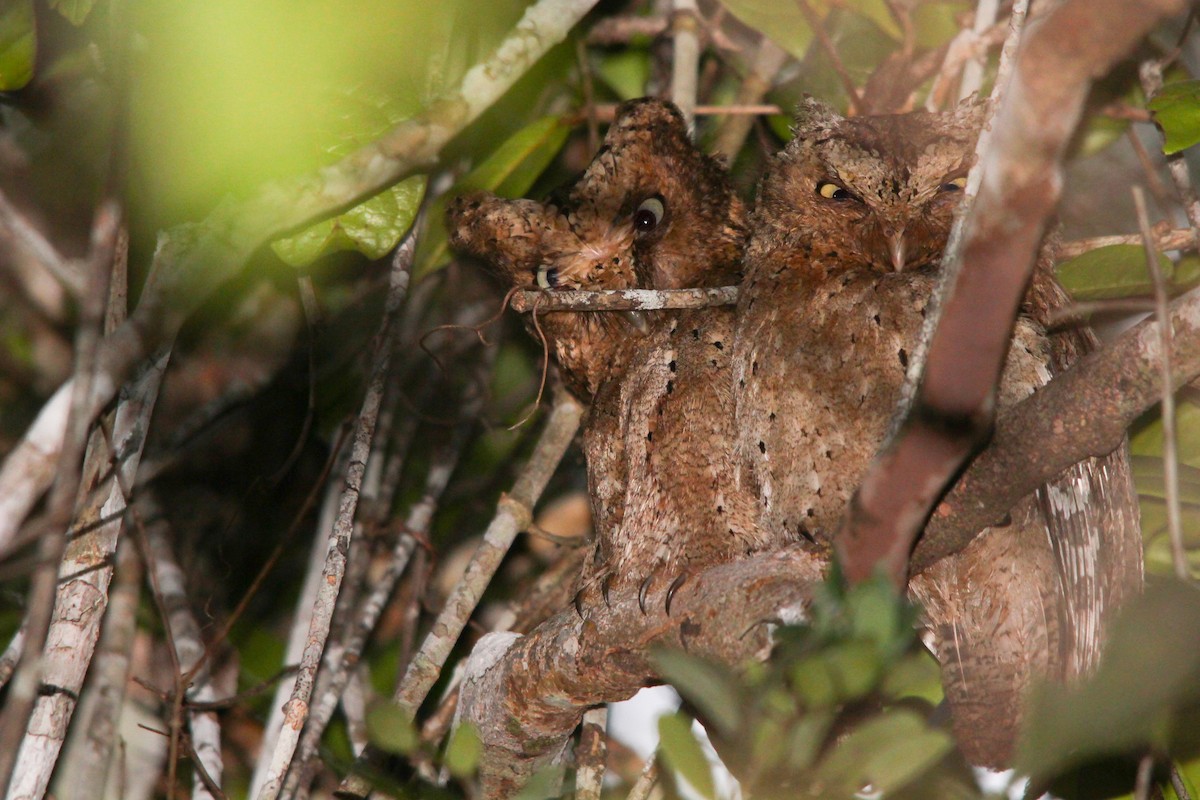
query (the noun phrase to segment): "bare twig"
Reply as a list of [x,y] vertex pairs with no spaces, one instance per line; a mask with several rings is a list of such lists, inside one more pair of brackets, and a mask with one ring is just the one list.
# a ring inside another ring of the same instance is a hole
[[1167,290],[1152,236],[1144,194],[1140,187],[1133,187],[1133,196],[1139,225],[1143,239],[1147,266],[1154,289],[1155,312],[1160,338],[1162,395],[1161,412],[1164,439],[1163,448],[1164,481],[1168,531],[1171,544],[1172,558],[1176,576],[1185,581],[1190,575],[1182,530],[1179,490],[1179,470],[1177,444],[1174,387],[1172,376],[1173,333],[1169,314]]
[[[964,65],[958,95],[960,100],[965,99],[982,88],[986,58],[986,50],[979,50]],[[999,11],[999,0],[980,0],[977,4],[972,27],[972,32],[975,37],[981,38],[986,31],[994,25]]]
[[[452,591],[421,648],[410,663],[393,699],[409,720],[415,719],[416,712],[440,674],[445,662],[513,541],[532,519],[532,510],[574,436],[583,412],[580,404],[564,390],[560,389],[540,438],[530,458],[514,484],[512,492],[501,496],[496,514],[485,532],[483,541],[469,563],[462,578]],[[348,796],[364,797],[370,790],[370,780],[355,771],[342,782],[339,792]]]
[[640,289],[555,292],[533,291],[519,291],[513,294],[510,307],[521,313],[533,311],[536,305],[538,313],[558,310],[591,311],[624,310],[647,310],[697,308],[735,304],[737,300],[737,286],[708,288],[664,290]]
[[648,757],[636,781],[627,796],[627,800],[648,800],[658,778],[657,751]]
[[[1102,247],[1117,245],[1142,245],[1143,237],[1139,234],[1097,237],[1067,242],[1058,248],[1058,255],[1060,259],[1072,258]],[[1172,250],[1191,250],[1197,246],[1192,229],[1172,229],[1168,221],[1154,226],[1152,230],[1152,239],[1156,250],[1160,252]]]
[[[747,74],[740,83],[735,101],[736,106],[744,108],[765,108],[758,105],[771,87],[778,72],[787,61],[788,55],[769,38],[764,35],[760,40]],[[723,154],[731,164],[740,150],[753,123],[751,116],[746,114],[735,114],[731,112],[722,122],[717,134],[713,151]],[[777,109],[761,113],[780,113]]]
[[819,46],[825,54],[839,79],[848,99],[850,114],[855,115],[863,113],[862,101],[856,83],[847,70],[836,48],[825,29],[821,19],[814,10],[808,0],[794,0],[797,6],[801,12],[813,33]]
[[266,779],[257,796],[261,800],[273,800],[280,792],[285,774],[290,766],[306,719],[316,674],[330,629],[330,625],[345,569],[353,526],[367,460],[370,453],[384,388],[387,382],[398,318],[409,283],[416,238],[410,233],[398,249],[393,260],[385,309],[376,338],[368,386],[355,429],[345,484],[338,503],[338,515],[329,535],[329,545],[306,642],[292,694],[285,708],[284,724],[272,756]]
[[88,277],[83,265],[63,258],[57,250],[25,216],[0,191],[0,222],[20,248],[27,252],[77,298],[82,297],[87,288]]
[[1153,779],[1154,757],[1150,754],[1146,754],[1139,760],[1135,783],[1134,800],[1150,800],[1153,787]]
[[700,55],[699,24],[699,11],[695,0],[673,0],[671,27],[673,39],[673,57],[671,91],[671,99],[683,114],[690,130],[694,126],[695,107],[697,103],[697,85]]
[[576,800],[600,800],[603,784],[607,754],[606,739],[607,705],[600,705],[585,712],[581,726],[579,741],[576,751]]

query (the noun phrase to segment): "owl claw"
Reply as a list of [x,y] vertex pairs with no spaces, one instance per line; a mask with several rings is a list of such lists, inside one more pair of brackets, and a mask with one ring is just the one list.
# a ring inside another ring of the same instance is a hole
[[667,615],[670,616],[673,597],[677,591],[687,580],[690,576],[686,570],[673,580],[666,592],[665,610]]
[[583,597],[584,589],[581,589],[574,594],[572,602],[573,606],[581,620],[584,618],[583,609]]
[[638,595],[638,605],[644,616],[647,612],[646,599],[655,573],[652,573],[644,579],[639,588]]
[[613,575],[609,574],[601,582],[601,593],[606,606],[606,607],[611,608],[610,593]]

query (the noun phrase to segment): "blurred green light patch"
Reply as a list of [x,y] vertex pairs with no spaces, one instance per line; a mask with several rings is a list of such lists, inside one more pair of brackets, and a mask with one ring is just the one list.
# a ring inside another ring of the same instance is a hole
[[[470,14],[466,0],[431,4],[397,3],[384,0],[312,0],[307,2],[219,0],[201,4],[159,0],[136,6],[135,21],[140,45],[135,53],[130,96],[135,169],[140,202],[159,225],[198,217],[223,197],[243,195],[266,180],[311,171],[379,135],[387,127],[412,115],[432,96],[458,81],[463,71],[495,45],[521,11],[522,2],[500,2],[495,14]],[[348,104],[347,96],[366,100]]]

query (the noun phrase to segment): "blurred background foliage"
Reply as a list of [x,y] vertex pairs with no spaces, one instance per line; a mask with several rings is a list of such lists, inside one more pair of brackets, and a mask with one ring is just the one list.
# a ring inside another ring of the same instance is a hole
[[[626,98],[667,91],[670,76],[669,3],[607,0],[444,151],[437,167],[271,244],[184,329],[157,414],[148,459],[154,487],[167,501],[198,616],[210,635],[220,629],[265,564],[265,576],[228,642],[212,642],[240,690],[276,675],[323,482],[362,394],[364,359],[381,310],[387,255],[415,223],[419,248],[391,402],[396,451],[405,455],[392,497],[363,511],[361,571],[353,597],[380,567],[438,449],[453,435],[467,442],[459,468],[411,570],[373,636],[366,667],[375,692],[386,697],[528,448],[541,417],[525,422],[542,376],[542,352],[501,309],[497,291],[448,251],[442,218],[447,198],[468,188],[542,198],[587,166],[606,109]],[[168,0],[9,0],[0,7],[0,187],[66,254],[82,254],[96,198],[114,190],[127,205],[133,297],[161,229],[193,220],[273,179],[313,171],[371,141],[448,91],[504,38],[528,5],[520,0],[413,2],[338,0],[181,3]],[[727,763],[755,796],[849,797],[867,784],[888,797],[982,797],[935,710],[940,699],[935,666],[914,637],[913,612],[871,584],[844,595],[830,585],[815,606],[811,626],[783,630],[777,659],[737,671],[663,653],[660,667],[706,724]],[[967,0],[810,0],[829,45],[819,42],[799,4],[766,0],[701,2],[706,44],[700,70],[700,103],[736,103],[766,38],[789,56],[758,99],[781,110],[757,119],[729,164],[748,200],[764,160],[790,137],[788,110],[807,92],[848,110],[852,84],[862,106],[882,113],[925,102],[950,42],[970,20]],[[1145,599],[1130,609],[1099,675],[1076,691],[1039,693],[1020,766],[1066,797],[1129,797],[1139,756],[1154,753],[1163,797],[1195,797],[1200,775],[1200,609],[1194,589],[1154,577]],[[1072,156],[1062,219],[1063,239],[1135,232],[1127,187],[1149,181],[1162,219],[1185,223],[1160,169],[1146,176],[1138,152],[1182,152],[1200,140],[1196,36],[1190,34],[1160,93],[1147,104],[1132,60],[1099,84]],[[75,304],[61,287],[15,256],[5,257],[0,296],[0,452],[8,452],[49,394],[70,373]],[[1063,282],[1079,300],[1145,299],[1152,292],[1140,246],[1117,245],[1085,253],[1058,266]],[[1132,439],[1150,573],[1171,573],[1164,507],[1161,422],[1152,411],[1135,428]],[[1200,567],[1200,394],[1185,386],[1178,414],[1184,524],[1193,572]],[[481,628],[547,567],[576,549],[532,537],[520,543],[486,597]],[[581,455],[574,450],[550,487],[538,528],[578,541],[588,530]],[[251,697],[225,712],[229,796],[244,793],[270,694]],[[663,754],[675,773],[703,796],[715,792],[708,761],[683,718],[662,720]],[[0,625],[6,638],[19,625],[28,553],[11,558],[0,591]],[[325,738],[326,782],[351,760],[352,727],[340,716]],[[1160,256],[1173,293],[1200,284],[1200,259],[1172,252]],[[144,635],[146,676],[161,670],[161,631],[146,599]],[[730,118],[703,114],[695,125],[698,142],[712,147]],[[1161,30],[1138,57],[1161,56],[1185,30]],[[470,743],[452,747],[455,778],[469,775]],[[480,412],[464,414],[464,402],[481,395]],[[403,735],[388,749],[411,753]],[[484,345],[473,331],[486,321]]]

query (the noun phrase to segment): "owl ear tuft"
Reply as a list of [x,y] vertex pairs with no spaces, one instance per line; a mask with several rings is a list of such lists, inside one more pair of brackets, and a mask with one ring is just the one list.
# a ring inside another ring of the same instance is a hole
[[798,138],[807,137],[820,132],[832,130],[839,124],[844,121],[844,117],[833,108],[824,102],[810,96],[806,95],[802,101],[798,104],[792,129],[793,135]]
[[670,130],[688,140],[688,131],[686,121],[677,106],[669,101],[653,97],[643,97],[624,102],[617,109],[615,117],[606,141],[610,140],[622,130],[637,128],[654,128]]

